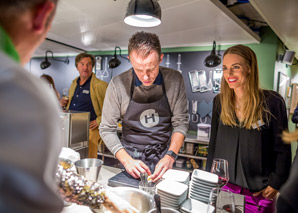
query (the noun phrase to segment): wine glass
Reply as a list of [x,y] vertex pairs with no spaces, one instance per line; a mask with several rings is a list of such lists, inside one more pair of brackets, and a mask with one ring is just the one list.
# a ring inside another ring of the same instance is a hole
[[227,160],[223,159],[222,159],[216,158],[218,159],[214,159],[212,164],[211,173],[217,174],[218,176],[218,183],[220,187],[222,187],[226,185],[228,183],[229,179],[228,162]]
[[[62,99],[66,100],[67,102],[69,99],[69,92],[68,88],[64,88],[62,91]],[[63,108],[65,111],[66,107],[66,106],[64,106]]]
[[235,213],[235,201],[234,194],[230,191],[224,188],[212,188],[209,198],[207,210],[207,213],[221,213],[228,212]]

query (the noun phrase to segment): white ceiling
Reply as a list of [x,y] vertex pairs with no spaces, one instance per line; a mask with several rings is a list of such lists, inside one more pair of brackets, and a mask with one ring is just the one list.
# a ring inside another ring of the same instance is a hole
[[[126,25],[123,20],[129,0],[60,0],[56,15],[47,38],[67,44],[88,51],[100,51],[113,50],[115,46],[119,46],[123,49],[127,49],[128,40],[134,32],[143,30],[155,33],[160,37],[162,48],[171,47],[198,46],[211,46],[214,39],[220,45],[243,43],[241,44],[254,43],[258,43],[261,39],[244,24],[218,0],[160,0],[158,1],[162,9],[162,22],[160,26],[151,28],[137,28]],[[46,50],[52,50],[55,55],[64,54],[75,54],[80,51],[61,45],[46,40],[35,53],[34,56],[44,56]],[[83,42],[87,37],[91,38],[87,44]]]
[[287,48],[296,52],[296,58],[298,58],[298,29],[297,25],[298,17],[298,0],[249,0],[252,5],[264,19],[269,25],[276,34],[283,42]]
[[[158,1],[162,9],[162,22],[160,26],[151,28],[137,28],[126,25],[123,20],[129,0],[60,0],[56,15],[47,38],[67,44],[74,47],[88,51],[100,51],[113,50],[115,46],[119,46],[123,49],[127,49],[128,40],[134,32],[143,30],[155,33],[160,37],[162,48],[171,47],[200,46],[211,46],[214,39],[219,44],[223,45],[228,44],[237,44],[258,43],[261,39],[252,31],[218,0],[160,0]],[[284,43],[288,49],[296,51],[296,59],[298,55],[298,29],[297,25],[298,15],[298,0],[250,0],[250,3]],[[43,56],[46,50],[52,50],[55,55],[76,54],[81,51],[69,47],[46,40],[35,53],[34,56]]]

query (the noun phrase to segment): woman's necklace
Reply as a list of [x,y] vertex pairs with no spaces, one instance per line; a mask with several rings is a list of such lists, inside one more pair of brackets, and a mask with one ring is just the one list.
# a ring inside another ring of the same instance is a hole
[[237,110],[239,110],[241,105],[240,106],[239,102],[235,101],[235,106]]

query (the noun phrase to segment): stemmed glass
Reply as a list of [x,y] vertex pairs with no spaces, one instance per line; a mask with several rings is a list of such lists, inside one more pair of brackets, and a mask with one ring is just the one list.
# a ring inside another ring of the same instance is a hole
[[218,212],[222,213],[227,212],[235,213],[235,201],[234,194],[230,191],[224,188],[213,188],[211,191],[208,203],[207,212],[210,213],[218,213]]
[[220,187],[222,187],[226,185],[228,183],[229,179],[228,162],[227,160],[223,159],[222,159],[216,158],[218,159],[214,159],[212,164],[211,173],[217,174],[219,179],[218,182]]

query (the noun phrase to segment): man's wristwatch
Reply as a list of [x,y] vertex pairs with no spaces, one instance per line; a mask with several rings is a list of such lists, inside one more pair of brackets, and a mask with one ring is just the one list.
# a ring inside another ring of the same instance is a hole
[[174,152],[170,150],[168,150],[166,154],[167,155],[171,156],[171,157],[175,160],[175,162],[178,157],[178,155]]

